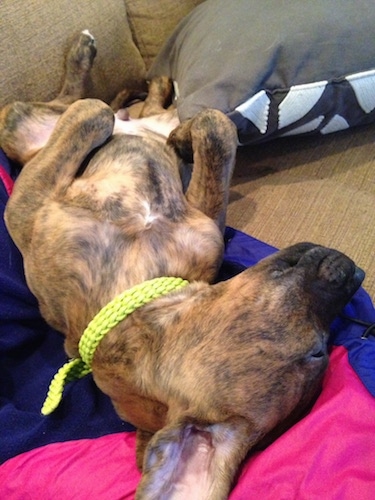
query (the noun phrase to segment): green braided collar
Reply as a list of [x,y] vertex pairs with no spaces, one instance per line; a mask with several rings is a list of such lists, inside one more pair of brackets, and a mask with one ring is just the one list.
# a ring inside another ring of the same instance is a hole
[[100,342],[106,334],[129,315],[137,309],[157,298],[179,289],[187,285],[189,282],[181,278],[169,277],[161,277],[146,281],[137,285],[117,296],[98,313],[89,324],[83,333],[78,346],[79,350],[80,358],[76,358],[68,362],[62,367],[59,370],[51,382],[47,396],[41,411],[42,415],[48,415],[54,411],[60,403],[65,384],[73,380],[81,378],[91,372],[91,364],[96,349]]

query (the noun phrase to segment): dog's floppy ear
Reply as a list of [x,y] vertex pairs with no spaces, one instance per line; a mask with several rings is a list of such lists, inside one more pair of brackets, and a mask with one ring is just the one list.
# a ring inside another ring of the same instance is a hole
[[137,491],[136,500],[145,498],[149,500],[189,498],[224,499],[228,496],[237,470],[253,441],[249,428],[249,423],[241,419],[229,420],[223,423],[209,424],[203,424],[187,418],[175,424],[167,426],[156,433],[148,444],[145,454],[142,479]]

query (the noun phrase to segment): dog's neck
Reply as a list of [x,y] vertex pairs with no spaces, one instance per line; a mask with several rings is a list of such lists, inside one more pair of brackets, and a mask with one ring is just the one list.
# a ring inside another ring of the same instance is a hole
[[61,401],[63,390],[66,382],[82,377],[91,372],[91,364],[97,347],[106,334],[133,312],[137,309],[158,298],[180,289],[189,284],[189,282],[181,278],[167,277],[162,277],[149,280],[139,284],[127,290],[115,298],[102,309],[98,313],[89,324],[82,335],[79,344],[79,350],[80,358],[75,358],[64,365],[55,376],[51,383],[46,400],[41,411],[43,415],[47,415],[53,412]]

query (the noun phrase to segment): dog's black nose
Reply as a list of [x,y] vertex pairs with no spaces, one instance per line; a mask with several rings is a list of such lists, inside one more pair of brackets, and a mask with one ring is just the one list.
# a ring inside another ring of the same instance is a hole
[[316,255],[318,267],[317,278],[324,281],[328,285],[337,288],[345,285],[348,279],[354,278],[356,271],[356,267],[353,261],[343,254],[337,251],[318,247],[317,250],[318,255]]
[[297,292],[299,297],[303,299],[310,309],[314,312],[325,322],[330,322],[340,311],[351,298],[363,282],[365,274],[349,257],[339,251],[311,243],[299,243],[280,252],[279,256],[275,255],[274,266],[272,270],[272,277],[278,279],[285,279],[289,284],[290,293]]
[[305,270],[307,280],[322,282],[322,286],[333,289],[339,289],[345,286],[349,283],[354,288],[360,286],[364,278],[364,274],[363,270],[356,266],[354,262],[347,256],[338,250],[332,249],[318,245],[309,246],[305,243],[295,267]]
[[305,242],[296,244],[283,250],[274,256],[271,271],[272,278],[280,278],[297,277],[296,283],[302,284],[305,291],[309,290],[331,294],[336,297],[343,296],[349,299],[359,287],[364,280],[365,274],[363,270],[356,266],[354,262],[342,252],[315,244]]
[[304,271],[304,288],[310,295],[310,307],[317,313],[320,318],[330,322],[337,315],[358,289],[364,280],[365,275],[364,271],[360,268],[348,257],[344,254],[336,250],[320,246],[316,246],[306,252],[297,265],[302,267]]

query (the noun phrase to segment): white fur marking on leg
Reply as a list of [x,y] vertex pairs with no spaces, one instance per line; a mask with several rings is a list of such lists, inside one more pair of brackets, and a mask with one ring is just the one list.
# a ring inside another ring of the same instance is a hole
[[86,35],[92,39],[93,41],[94,39],[94,38],[92,34],[90,33],[88,29],[86,29],[82,31],[82,34]]

